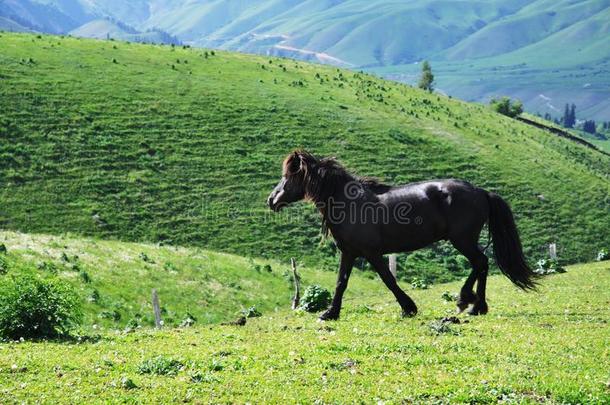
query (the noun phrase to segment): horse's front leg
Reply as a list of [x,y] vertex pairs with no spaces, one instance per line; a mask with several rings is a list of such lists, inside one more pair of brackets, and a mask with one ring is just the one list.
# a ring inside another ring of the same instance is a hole
[[335,292],[331,305],[320,317],[321,320],[335,320],[339,318],[342,302],[343,295],[347,287],[349,278],[355,261],[355,256],[349,253],[342,252],[338,277]]

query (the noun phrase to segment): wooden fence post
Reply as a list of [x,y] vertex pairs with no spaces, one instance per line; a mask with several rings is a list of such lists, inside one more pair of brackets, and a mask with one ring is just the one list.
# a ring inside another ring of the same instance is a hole
[[296,262],[294,258],[291,258],[291,264],[293,275],[295,294],[292,301],[292,309],[294,310],[298,308],[300,303],[300,278],[297,272]]
[[152,289],[152,302],[155,320],[155,326],[158,330],[162,327],[162,323],[160,307],[158,295],[156,289]]
[[389,256],[389,267],[390,271],[396,280],[397,274],[397,256],[396,254],[392,254],[390,255]]
[[549,246],[549,255],[551,260],[557,260],[557,256],[556,243],[551,243]]

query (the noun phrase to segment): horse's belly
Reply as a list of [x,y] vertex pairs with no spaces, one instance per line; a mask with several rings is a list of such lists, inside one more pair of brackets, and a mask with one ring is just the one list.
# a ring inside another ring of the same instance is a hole
[[443,234],[434,228],[423,226],[423,223],[414,223],[410,224],[405,224],[394,227],[388,227],[382,231],[383,240],[382,244],[385,249],[384,253],[413,251],[427,246],[439,240],[443,239]]

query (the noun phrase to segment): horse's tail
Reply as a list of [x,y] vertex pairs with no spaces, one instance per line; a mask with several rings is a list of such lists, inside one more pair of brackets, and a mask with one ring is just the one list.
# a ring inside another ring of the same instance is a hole
[[488,199],[490,208],[489,221],[489,228],[493,242],[493,249],[496,262],[503,273],[517,286],[524,290],[535,290],[537,285],[535,279],[537,276],[528,266],[525,260],[520,239],[513,216],[512,212],[507,202],[498,195],[494,193],[488,192]]

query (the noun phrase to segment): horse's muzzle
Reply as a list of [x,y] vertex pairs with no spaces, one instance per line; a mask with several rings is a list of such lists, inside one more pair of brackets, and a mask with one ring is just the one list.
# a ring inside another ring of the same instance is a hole
[[279,212],[281,209],[283,204],[279,203],[274,203],[275,197],[273,196],[269,196],[267,200],[267,203],[270,209],[275,212]]

